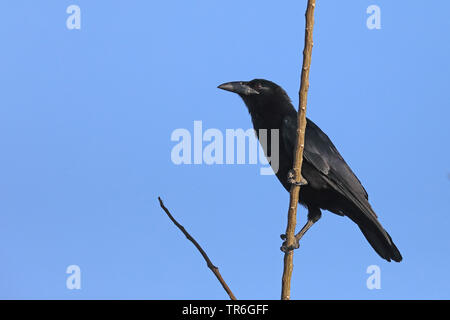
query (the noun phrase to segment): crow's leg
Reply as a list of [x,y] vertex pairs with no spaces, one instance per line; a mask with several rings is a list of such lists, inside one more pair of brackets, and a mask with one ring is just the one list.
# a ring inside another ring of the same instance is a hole
[[296,234],[295,239],[298,244],[300,240],[304,235],[321,217],[321,212],[320,208],[316,207],[308,207],[308,220],[306,224],[304,226],[299,233]]
[[[308,207],[308,220],[307,222],[300,231],[295,236],[295,245],[291,247],[287,247],[286,245],[286,241],[282,244],[281,251],[285,252],[291,250],[299,248],[300,244],[299,245],[300,240],[304,235],[321,217],[321,213],[320,208],[316,207]],[[284,234],[280,236],[284,240],[286,240],[286,235]]]

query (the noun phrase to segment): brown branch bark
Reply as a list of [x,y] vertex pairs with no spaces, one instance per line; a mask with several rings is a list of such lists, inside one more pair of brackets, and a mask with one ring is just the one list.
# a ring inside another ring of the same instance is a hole
[[224,280],[220,273],[218,268],[212,263],[210,259],[206,253],[198,243],[186,230],[182,225],[177,222],[170,212],[164,205],[162,200],[159,196],[158,199],[161,207],[165,212],[171,221],[181,230],[188,240],[190,240],[198,250],[206,262],[208,267],[214,274],[220,283],[229,296],[231,300],[237,300],[236,298]]
[[[314,11],[315,7],[315,0],[308,0],[307,8],[305,14],[306,20],[304,49],[303,54],[303,63],[301,75],[301,83],[299,93],[298,127],[297,132],[297,141],[294,160],[293,169],[295,173],[295,181],[301,182],[301,170],[303,159],[304,142],[306,125],[306,115],[307,95],[309,87],[309,71],[310,71],[313,42]],[[286,232],[286,244],[287,248],[292,248],[295,244],[295,233],[297,209],[299,199],[300,185],[292,184],[290,191],[290,198],[288,216],[288,222]],[[281,300],[290,300],[291,281],[293,268],[293,250],[288,250],[284,256],[284,267],[282,281],[282,287]]]

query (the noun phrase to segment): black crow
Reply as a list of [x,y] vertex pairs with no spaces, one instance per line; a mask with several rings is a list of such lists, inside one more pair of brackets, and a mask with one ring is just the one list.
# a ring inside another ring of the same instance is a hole
[[[301,174],[304,179],[300,192],[300,203],[308,208],[308,221],[296,237],[298,241],[303,235],[321,216],[321,208],[342,216],[347,216],[356,223],[370,244],[379,255],[388,261],[393,260],[397,262],[402,261],[402,256],[389,235],[382,226],[368,201],[368,194],[359,180],[349,167],[327,135],[315,124],[311,120],[307,119],[302,169]],[[218,88],[236,93],[243,99],[251,116],[252,123],[258,137],[259,129],[279,129],[279,167],[276,174],[283,186],[289,191],[291,182],[293,184],[292,173],[294,150],[296,145],[297,113],[285,91],[278,85],[270,81],[262,79],[255,79],[248,82],[242,81],[223,83]],[[267,156],[271,154],[270,143],[263,146]]]

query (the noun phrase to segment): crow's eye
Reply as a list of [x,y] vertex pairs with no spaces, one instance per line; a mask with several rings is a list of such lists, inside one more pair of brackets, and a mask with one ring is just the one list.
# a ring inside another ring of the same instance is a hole
[[262,84],[260,83],[256,83],[255,85],[255,89],[261,89],[262,88]]

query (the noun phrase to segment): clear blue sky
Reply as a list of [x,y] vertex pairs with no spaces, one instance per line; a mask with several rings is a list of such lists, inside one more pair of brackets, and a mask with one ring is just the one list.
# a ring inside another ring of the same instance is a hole
[[[194,120],[202,120],[204,129],[251,128],[250,118],[241,100],[235,95],[215,88],[224,81],[268,78],[282,85],[297,104],[306,1],[169,1],[15,1],[3,1],[0,7],[0,150],[0,298],[86,299],[101,298],[172,299],[219,299],[228,298],[198,253],[160,209],[156,197],[160,195],[176,217],[204,247],[238,298],[279,299],[282,263],[279,234],[285,231],[288,195],[274,176],[260,176],[259,165],[174,165],[171,160],[171,133],[178,128],[192,129]],[[307,235],[295,255],[292,298],[298,299],[322,298],[367,299],[450,298],[450,240],[450,204],[449,95],[450,55],[448,1],[317,1],[308,114],[332,139],[368,191],[372,205],[405,257],[401,264],[384,262],[370,247],[357,227],[349,220],[327,212]],[[66,267],[77,264],[81,269],[81,290],[66,289]],[[67,7],[73,3],[81,7],[81,30],[66,29]],[[381,7],[381,30],[368,30],[366,8],[373,3]],[[367,266],[378,265],[381,269],[381,290],[366,289]],[[305,223],[305,209],[299,208],[299,224]]]

